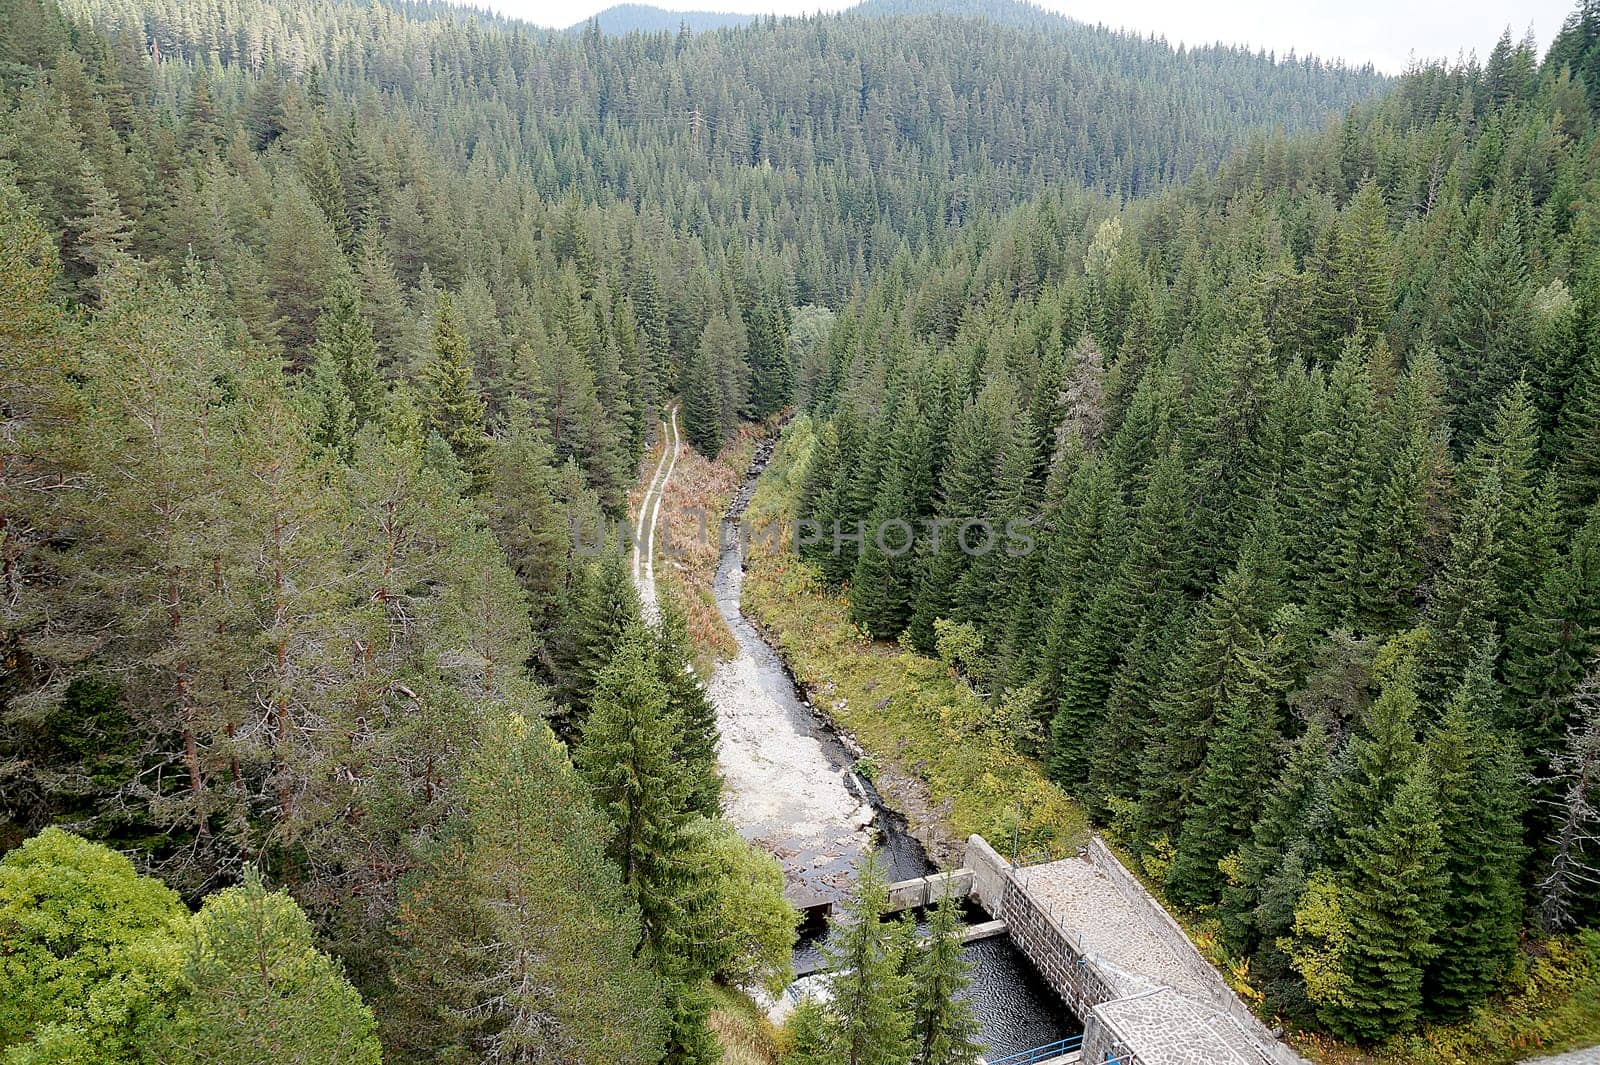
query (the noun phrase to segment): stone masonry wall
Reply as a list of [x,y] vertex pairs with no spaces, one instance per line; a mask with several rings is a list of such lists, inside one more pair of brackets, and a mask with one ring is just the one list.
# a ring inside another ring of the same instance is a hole
[[1088,844],[1086,856],[1131,903],[1147,911],[1149,924],[1172,951],[1197,963],[1194,967],[1207,974],[1204,989],[1207,1004],[1233,1018],[1264,1053],[1268,1054],[1277,1065],[1308,1065],[1306,1060],[1276,1038],[1266,1027],[1238,998],[1219,971],[1202,956],[1179,925],[1097,835]]
[[1080,1018],[1088,1018],[1094,1007],[1114,997],[1112,990],[1096,968],[1084,954],[1081,943],[1071,932],[1063,928],[1023,890],[1014,882],[1007,882],[997,917],[1006,922],[1010,938],[1033,963],[1047,983]]

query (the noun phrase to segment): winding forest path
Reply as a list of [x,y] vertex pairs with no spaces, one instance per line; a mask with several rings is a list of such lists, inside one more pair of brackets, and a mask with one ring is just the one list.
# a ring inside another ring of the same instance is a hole
[[654,570],[654,553],[655,533],[667,484],[676,465],[681,445],[677,422],[678,408],[673,406],[661,423],[664,444],[663,451],[640,504],[632,560],[632,575],[640,599],[643,617],[652,624],[659,620],[659,609]]

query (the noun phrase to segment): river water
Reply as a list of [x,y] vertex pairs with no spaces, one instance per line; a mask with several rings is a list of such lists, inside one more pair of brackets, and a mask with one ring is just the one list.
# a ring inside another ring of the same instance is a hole
[[[721,738],[719,756],[725,781],[725,814],[741,833],[775,855],[785,870],[791,900],[803,908],[835,900],[848,892],[856,864],[867,849],[875,846],[892,882],[926,876],[936,870],[900,818],[887,809],[871,784],[852,771],[853,758],[842,739],[804,699],[780,657],[741,611],[744,547],[739,524],[772,448],[769,441],[760,450],[721,527],[721,551],[714,587],[717,607],[737,643],[739,655],[719,665],[707,688],[717,708]],[[971,943],[964,951],[974,970],[970,997],[989,1059],[1039,1046],[1081,1031],[1081,1024],[1063,1007],[1008,938],[1002,936]],[[798,969],[817,956],[822,930],[814,924],[804,930],[795,950]],[[802,992],[810,976],[789,990],[791,996]]]

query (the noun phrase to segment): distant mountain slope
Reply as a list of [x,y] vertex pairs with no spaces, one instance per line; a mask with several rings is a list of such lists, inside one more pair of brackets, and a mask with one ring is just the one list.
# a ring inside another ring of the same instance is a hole
[[[1282,63],[1245,48],[1175,49],[1158,40],[1073,21],[1012,0],[986,0],[967,8],[983,18],[927,14],[940,0],[874,0],[848,14],[757,21],[671,44],[681,14],[665,13],[671,28],[636,43],[603,33],[603,43],[433,2],[413,2],[400,10],[369,0],[239,0],[197,13],[190,0],[61,0],[69,12],[116,35],[149,42],[164,59],[299,80],[318,70],[322,83],[358,99],[377,86],[449,141],[449,151],[478,155],[486,142],[533,171],[540,188],[636,199],[641,189],[667,190],[675,222],[703,213],[732,228],[763,227],[762,239],[804,247],[802,276],[849,264],[827,289],[887,258],[897,240],[935,244],[978,212],[1019,202],[1052,185],[1087,186],[1120,196],[1138,196],[1212,166],[1263,131],[1314,127],[1392,84],[1371,70],[1304,58]],[[690,192],[710,186],[723,193],[691,209]]]
[[[643,4],[618,4],[604,10],[592,17],[604,34],[619,35],[634,32],[651,33],[676,30],[685,25],[692,31],[697,33],[724,27],[744,25],[753,21],[757,16],[750,14],[704,11],[676,11]],[[568,28],[568,32],[580,30],[592,20],[585,19]]]
[[915,16],[937,15],[982,18],[1004,25],[1027,27],[1059,27],[1064,24],[1086,24],[1063,14],[1050,11],[1025,0],[865,0],[843,13],[868,17]]

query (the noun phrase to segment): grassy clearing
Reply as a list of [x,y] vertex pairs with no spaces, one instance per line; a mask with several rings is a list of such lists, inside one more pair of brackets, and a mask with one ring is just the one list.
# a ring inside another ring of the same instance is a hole
[[733,989],[712,985],[714,1005],[709,1018],[710,1026],[722,1049],[722,1065],[775,1065],[778,1059],[773,1026],[747,996]]

